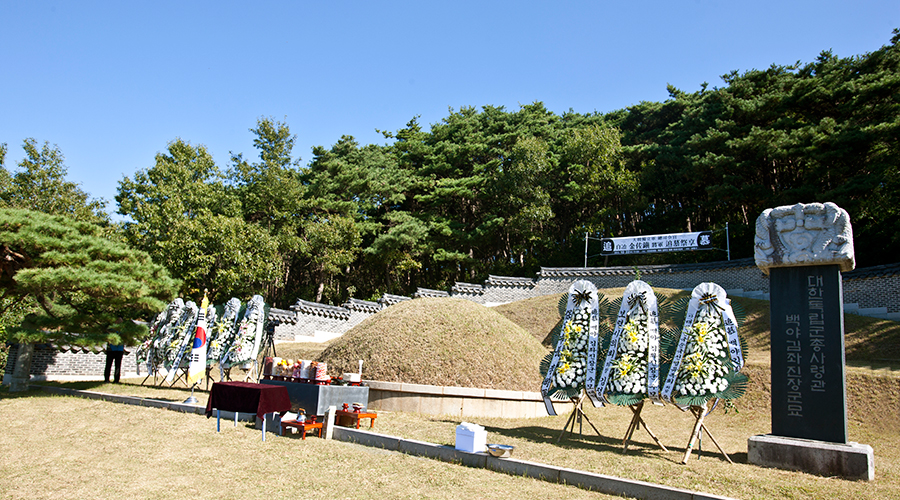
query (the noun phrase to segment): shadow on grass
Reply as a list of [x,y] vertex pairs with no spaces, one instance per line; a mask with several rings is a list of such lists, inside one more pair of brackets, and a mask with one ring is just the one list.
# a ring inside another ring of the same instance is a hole
[[31,382],[30,385],[56,387],[75,390],[95,391],[99,388],[111,384],[100,381],[72,381],[68,382],[52,381],[42,381],[38,382]]
[[[694,462],[715,461],[726,463],[727,461],[721,453],[717,449],[713,448],[712,450],[707,449],[700,451],[694,450],[689,458],[688,463]],[[669,448],[670,454],[658,454],[657,457],[676,465],[681,466],[684,452],[684,449],[675,449]],[[736,464],[747,464],[747,453],[733,453],[728,455],[731,460]]]
[[9,392],[9,387],[6,385],[2,385],[0,388],[0,399],[7,399],[30,398],[47,394],[37,389],[30,389],[26,391],[15,392],[13,393]]
[[848,367],[863,368],[868,370],[895,373],[900,372],[900,361],[896,360],[884,360],[862,361],[858,361],[849,359],[845,362]]
[[[584,422],[580,433],[577,426],[574,433],[569,426],[565,429],[542,426],[504,427],[485,425],[485,430],[494,435],[507,437],[518,440],[541,443],[552,443],[563,449],[576,451],[609,452],[633,457],[661,459],[680,466],[685,451],[684,444],[664,443],[668,451],[664,451],[654,442],[649,441],[650,437],[638,429],[629,443],[627,452],[624,448],[623,440],[626,429],[624,425],[621,429],[603,428],[607,431],[622,431],[622,437],[599,436],[588,423]],[[726,462],[725,458],[711,440],[704,439],[696,444],[688,461],[702,460]],[[747,464],[747,452],[741,453],[729,453],[729,458],[735,463]],[[441,419],[437,421],[447,423],[459,423],[454,419]],[[639,439],[647,439],[646,442]]]
[[[140,398],[171,402],[182,402],[193,393],[188,387],[174,387],[150,385],[142,385],[137,382],[132,383],[126,382],[115,384],[98,381],[34,381],[29,384],[33,388],[23,393],[33,397],[40,393],[47,394],[33,387],[52,387],[71,390],[95,392],[114,395],[132,396]],[[208,393],[202,388],[195,388],[194,393],[201,394]],[[5,397],[8,392],[8,388],[4,386],[1,394]],[[21,393],[13,393],[16,395]]]

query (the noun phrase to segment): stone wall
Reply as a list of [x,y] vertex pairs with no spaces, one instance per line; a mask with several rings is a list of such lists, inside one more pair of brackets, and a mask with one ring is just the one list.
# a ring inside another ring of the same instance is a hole
[[[751,258],[732,261],[718,262],[703,264],[643,266],[638,267],[642,280],[655,287],[677,289],[691,289],[703,282],[715,282],[727,290],[754,291],[768,293],[768,279],[756,266]],[[636,277],[634,268],[618,267],[587,269],[583,278],[590,280],[599,288],[624,288]],[[565,291],[567,286],[578,274],[578,269],[542,269],[540,276],[547,281],[554,280],[563,282],[557,284],[555,288],[560,293]]]
[[[385,307],[383,303],[365,301],[352,298],[342,306],[334,306],[299,300],[288,310],[270,309],[268,320],[275,323],[275,341],[321,341],[341,335]],[[408,300],[408,297],[401,297]]]
[[842,276],[845,310],[848,310],[847,305],[856,305],[860,314],[868,315],[896,320],[900,320],[900,263],[891,265],[875,266],[856,270],[845,273]]
[[[620,266],[589,268],[542,268],[535,278],[491,276],[482,284],[457,282],[449,292],[420,288],[414,297],[449,297],[465,299],[488,306],[507,303],[539,296],[564,293],[574,280],[587,279],[600,288],[623,288],[635,278],[635,267]],[[715,282],[732,294],[764,299],[768,297],[769,279],[759,269],[752,258],[697,264],[637,266],[642,279],[656,287],[690,290],[702,282]],[[376,303],[354,299],[340,307],[300,301],[281,319],[282,323],[276,328],[278,340],[298,340],[309,339],[327,332],[334,336],[342,334],[385,307],[410,298],[402,296],[386,295]],[[848,312],[900,320],[900,295],[891,291],[900,290],[900,264],[851,271],[844,274],[844,293]]]
[[[459,418],[482,417],[518,418],[534,418],[548,416],[541,394],[537,392],[510,391],[461,387],[448,387],[366,380],[369,390],[368,407],[376,410],[412,412],[439,415],[449,415]],[[566,414],[571,408],[571,403],[561,401],[552,403],[557,414]]]
[[[67,346],[58,346],[51,344],[39,344],[35,346],[30,373],[34,379],[102,379],[106,357],[104,347],[86,348]],[[130,348],[122,361],[121,378],[136,376],[136,364],[135,349]],[[12,344],[10,348],[8,360],[4,375],[4,382],[12,375],[14,362],[18,349],[18,344]]]
[[[583,279],[591,281],[600,289],[611,288],[623,288],[635,278],[635,267],[616,267],[576,268],[542,268],[534,279],[490,276],[482,285],[467,283],[456,283],[451,290],[451,297],[467,299],[488,306],[516,301],[538,296],[564,293],[574,280]],[[655,287],[690,290],[702,282],[715,282],[734,295],[768,299],[769,280],[755,264],[754,258],[737,260],[699,264],[636,266],[643,280]],[[843,274],[844,299],[846,312],[896,320],[900,320],[900,263],[854,270]]]
[[[587,279],[600,288],[622,288],[635,279],[635,267],[614,267],[572,268],[542,268],[535,278],[516,278],[492,276],[481,285],[466,283],[457,283],[452,289],[452,296],[467,299],[485,305],[492,305],[511,302],[539,296],[564,293],[574,280]],[[656,287],[680,289],[691,289],[703,282],[715,282],[727,290],[738,290],[746,292],[768,293],[768,278],[757,268],[753,259],[738,260],[696,264],[637,266],[643,280]]]
[[[678,289],[692,289],[702,282],[714,282],[727,289],[768,293],[768,278],[757,268],[752,258],[739,260],[698,264],[643,266],[638,266],[642,280],[656,287]],[[568,285],[575,279],[586,279],[594,283],[599,289],[608,288],[624,288],[635,278],[635,269],[628,267],[606,267],[602,268],[543,268],[538,276],[538,286],[554,293],[561,293],[567,290]]]

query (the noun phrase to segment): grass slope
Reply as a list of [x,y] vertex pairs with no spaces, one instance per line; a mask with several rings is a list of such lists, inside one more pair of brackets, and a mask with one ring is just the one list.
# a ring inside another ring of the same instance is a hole
[[559,313],[558,306],[562,294],[535,297],[498,306],[491,308],[529,332],[533,337],[546,346],[550,347],[551,333],[554,327],[560,322],[562,317]]
[[[848,417],[850,425],[866,425],[883,432],[900,432],[900,421],[895,417],[900,406],[900,323],[855,315],[845,315],[845,348],[848,367],[846,376]],[[748,364],[743,371],[752,379],[746,395],[736,402],[741,411],[748,410],[766,415],[770,412],[770,380],[769,376],[770,320],[768,301],[736,297],[731,300],[741,305],[746,312],[746,319],[740,330],[740,335],[746,339],[749,351]],[[557,305],[561,295],[553,295],[529,299],[500,306],[495,309],[513,322],[518,322],[536,338],[546,343],[549,339],[549,332],[561,318]],[[689,296],[689,292],[674,289],[654,288],[656,292],[674,302]],[[620,298],[625,288],[599,290],[610,300]],[[669,318],[663,318],[663,328],[681,328]]]
[[[845,317],[845,340],[846,360],[852,365],[880,366],[900,368],[900,323],[893,321],[848,314]],[[526,330],[543,343],[549,346],[549,333],[562,318],[557,309],[561,294],[556,294],[528,299],[499,306],[494,309]],[[739,333],[747,340],[752,361],[768,362],[770,319],[768,301],[732,296],[731,301],[742,306],[746,312],[746,320]],[[689,292],[675,289],[654,288],[654,291],[674,302],[689,296]],[[621,297],[624,292],[624,288],[598,290],[611,301]],[[663,328],[682,328],[669,318],[663,317]]]

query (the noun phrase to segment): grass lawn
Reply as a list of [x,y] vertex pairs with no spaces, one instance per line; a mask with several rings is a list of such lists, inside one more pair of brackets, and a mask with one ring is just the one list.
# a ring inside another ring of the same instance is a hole
[[[569,486],[512,476],[336,441],[308,438],[270,436],[262,443],[259,431],[241,422],[236,428],[225,422],[220,433],[215,432],[215,420],[191,414],[70,397],[51,396],[31,390],[14,396],[0,392],[0,477],[0,497],[7,499],[120,499],[124,498],[165,499],[205,498],[212,499],[289,498],[355,499],[376,498],[496,499],[543,498],[602,499],[611,497]],[[381,415],[377,425],[393,422],[409,426],[417,416]],[[422,418],[422,426],[435,428],[450,425]],[[394,432],[400,428],[387,425],[381,431]]]
[[[161,498],[170,494],[190,498],[231,498],[305,493],[336,498],[360,498],[376,494],[388,498],[541,498],[608,498],[597,493],[334,441],[270,435],[265,444],[251,424],[223,424],[223,431],[216,434],[214,420],[195,415],[31,392],[19,396],[0,391],[0,456],[16,458],[0,464],[2,498],[135,498]],[[621,441],[632,413],[625,407],[584,408],[600,435],[585,420],[579,433],[567,434],[557,443],[567,415],[530,419],[472,418],[488,430],[488,441],[515,445],[515,458],[745,499],[806,498],[900,499],[900,435],[897,431],[896,414],[879,416],[851,411],[849,424],[850,440],[870,445],[875,449],[876,479],[872,482],[852,481],[747,465],[746,437],[771,431],[766,396],[753,392],[738,402],[739,413],[715,411],[705,421],[735,463],[728,465],[708,439],[702,441],[702,453],[694,453],[686,466],[680,463],[693,420],[675,408],[646,406],[642,416],[670,452],[662,452],[642,429],[636,432],[628,453],[623,453]],[[381,433],[453,446],[459,418],[381,411],[375,428]],[[56,383],[52,385],[183,402],[190,393],[187,389],[140,386],[138,378],[118,385],[95,382]],[[900,384],[895,376],[868,377],[880,391]],[[761,376],[765,366],[750,366],[751,374]],[[195,394],[203,405],[208,393],[199,390]]]

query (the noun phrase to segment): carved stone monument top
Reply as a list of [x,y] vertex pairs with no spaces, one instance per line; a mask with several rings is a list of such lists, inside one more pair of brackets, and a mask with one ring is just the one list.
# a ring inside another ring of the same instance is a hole
[[755,247],[755,259],[757,266],[767,275],[769,268],[837,264],[842,272],[854,270],[855,264],[852,230],[848,213],[832,202],[822,203],[798,204],[767,209],[758,217],[756,224]]

